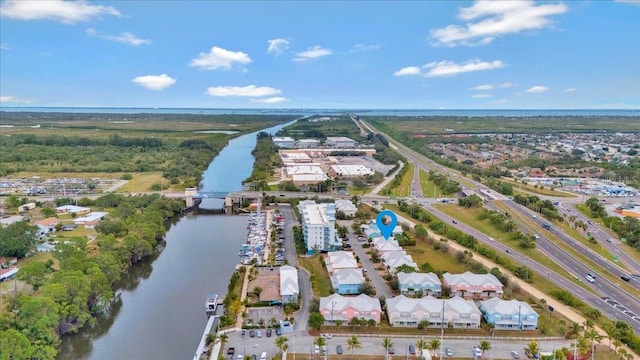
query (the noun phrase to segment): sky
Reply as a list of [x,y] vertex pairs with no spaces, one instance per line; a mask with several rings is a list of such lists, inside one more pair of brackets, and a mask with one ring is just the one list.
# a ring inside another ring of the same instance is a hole
[[0,106],[235,108],[422,109],[640,109],[640,0],[588,1],[278,1],[120,1],[0,0]]

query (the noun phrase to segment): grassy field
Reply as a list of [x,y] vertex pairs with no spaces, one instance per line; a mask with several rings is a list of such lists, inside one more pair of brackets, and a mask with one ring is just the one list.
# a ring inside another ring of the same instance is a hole
[[529,184],[525,184],[516,181],[512,179],[505,178],[501,178],[500,181],[513,185],[514,191],[521,191],[525,196],[527,192],[539,195],[570,198],[577,197],[577,195],[562,191],[554,190],[548,187],[542,188],[544,189],[534,187],[534,185]]
[[455,194],[446,195],[442,194],[442,192],[436,184],[432,181],[428,180],[429,176],[428,172],[420,168],[419,173],[419,179],[423,195],[423,197],[430,198],[446,198],[455,196]]
[[136,173],[130,174],[133,176],[131,180],[127,181],[127,183],[121,187],[116,190],[119,192],[141,192],[150,191],[152,185],[157,184],[162,184],[163,190],[172,190],[167,180],[163,178],[162,173],[158,172],[150,172],[148,173]]
[[359,188],[357,188],[353,186],[349,186],[348,185],[347,190],[350,195],[362,195],[367,194],[371,191],[371,187]]
[[391,196],[405,197],[410,195],[411,191],[411,184],[413,179],[414,173],[414,167],[412,163],[409,163],[405,165],[408,166],[408,170],[404,175],[401,182],[397,187],[393,188],[392,185],[393,182],[389,183],[384,189],[379,192],[380,195],[385,194],[385,191],[389,189]]
[[333,292],[330,280],[326,269],[321,265],[321,254],[308,257],[299,257],[298,260],[299,264],[308,271],[310,275],[310,279],[314,295],[317,297],[323,297],[331,295]]

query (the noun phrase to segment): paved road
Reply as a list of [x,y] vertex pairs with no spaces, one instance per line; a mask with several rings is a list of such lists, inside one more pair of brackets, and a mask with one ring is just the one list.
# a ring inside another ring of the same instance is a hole
[[359,258],[363,268],[366,269],[366,274],[369,279],[376,290],[376,297],[383,297],[387,298],[393,296],[385,280],[381,276],[377,270],[362,246],[363,242],[357,242],[357,236],[351,234],[349,238],[352,239],[350,242],[352,246],[352,249]]

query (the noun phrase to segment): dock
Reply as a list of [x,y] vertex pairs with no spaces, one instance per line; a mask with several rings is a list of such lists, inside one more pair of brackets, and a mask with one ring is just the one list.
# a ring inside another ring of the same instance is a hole
[[209,316],[208,321],[206,325],[199,344],[196,351],[195,356],[194,354],[193,360],[199,360],[203,359],[203,355],[205,356],[204,359],[210,359],[207,355],[207,349],[206,342],[207,336],[211,333],[216,333],[216,331],[213,327],[217,320],[221,316],[215,315],[211,315],[213,316]]

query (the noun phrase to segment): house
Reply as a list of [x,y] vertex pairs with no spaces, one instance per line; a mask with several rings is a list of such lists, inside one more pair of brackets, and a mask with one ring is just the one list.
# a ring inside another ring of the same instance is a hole
[[34,203],[27,203],[22,205],[21,204],[18,208],[18,212],[21,213],[23,213],[27,211],[32,210],[36,208],[36,204]]
[[529,173],[529,176],[532,177],[544,177],[545,175],[545,174],[542,169],[538,168],[532,168]]
[[421,296],[427,296],[429,295],[439,297],[441,294],[441,289],[442,285],[437,275],[433,273],[405,273],[401,272],[397,274],[398,278],[400,293],[407,296],[411,296],[417,294],[421,294]]
[[19,269],[18,267],[11,267],[7,268],[0,268],[0,282],[1,282],[8,279],[12,277],[16,274],[18,273]]
[[65,206],[60,206],[55,208],[56,212],[59,214],[70,214],[81,215],[88,214],[92,210],[89,208],[73,205],[63,205]]
[[297,302],[299,291],[298,278],[297,269],[291,266],[286,265],[280,267],[280,294],[282,298],[282,303],[285,304],[291,302]]
[[338,270],[343,269],[357,269],[358,265],[356,260],[352,252],[342,251],[335,251],[327,253],[325,258],[325,262],[327,270],[330,274]]
[[376,251],[382,255],[382,253],[387,252],[403,251],[402,247],[393,242],[389,241],[380,242],[380,241],[375,245],[374,246]]
[[538,315],[528,303],[514,299],[508,301],[495,297],[481,302],[480,303],[480,308],[487,323],[494,324],[496,330],[537,330]]
[[357,210],[357,207],[350,200],[340,199],[336,199],[334,203],[335,203],[336,211],[340,211],[346,215],[348,217],[354,217]]
[[98,222],[104,218],[107,214],[106,212],[92,212],[87,215],[83,217],[77,218],[74,220],[74,224],[79,225],[84,225],[84,228],[89,229],[93,229]]
[[398,268],[402,266],[407,266],[414,269],[418,269],[417,263],[413,261],[412,257],[403,250],[401,251],[393,251],[382,253],[381,257],[383,258],[384,262],[390,273],[395,274]]
[[362,271],[362,269],[352,269],[340,269],[335,271],[331,278],[331,282],[335,293],[344,295],[353,294],[357,294],[361,293],[361,288],[365,281]]
[[53,217],[49,217],[39,221],[35,224],[37,225],[39,229],[39,233],[43,235],[49,233],[54,232],[56,227],[59,223],[60,222],[58,218]]
[[325,324],[330,325],[337,323],[335,321],[340,321],[345,325],[351,323],[353,318],[372,320],[379,325],[382,312],[380,302],[377,298],[362,294],[355,297],[348,297],[337,294],[334,294],[320,299],[320,313],[324,316]]
[[272,140],[275,146],[282,148],[294,148],[296,143],[294,139],[290,137],[273,137]]
[[503,285],[493,274],[475,274],[468,271],[462,274],[453,274],[447,273],[443,274],[443,285],[451,288],[452,295],[470,299],[488,299],[494,297],[502,297],[503,293]]
[[347,137],[339,136],[341,137],[327,137],[325,143],[328,147],[339,148],[349,148],[356,147],[358,143],[354,140]]
[[7,268],[17,264],[17,257],[8,257],[10,258],[4,257],[0,257],[0,268]]
[[481,317],[481,313],[473,301],[456,297],[449,299],[440,299],[430,296],[417,299],[400,295],[386,300],[387,314],[391,326],[406,327],[418,327],[418,324],[422,322],[428,327],[435,328],[447,327],[448,328],[467,328],[476,329],[480,327]]

